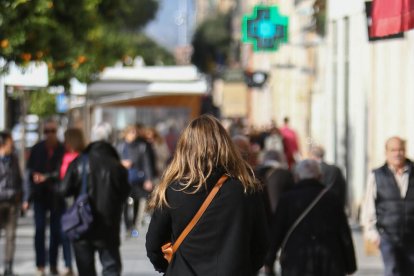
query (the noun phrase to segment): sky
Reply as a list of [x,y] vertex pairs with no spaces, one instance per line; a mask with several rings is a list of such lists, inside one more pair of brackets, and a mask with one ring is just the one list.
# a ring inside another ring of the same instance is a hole
[[160,7],[155,19],[146,26],[145,33],[161,45],[165,47],[169,50],[173,51],[175,47],[183,45],[185,40],[183,33],[183,25],[179,26],[180,10],[184,11],[184,9],[180,9],[180,3],[182,7],[187,3],[187,20],[188,24],[187,41],[190,45],[191,41],[191,34],[193,33],[195,18],[195,7],[194,0],[159,0]]

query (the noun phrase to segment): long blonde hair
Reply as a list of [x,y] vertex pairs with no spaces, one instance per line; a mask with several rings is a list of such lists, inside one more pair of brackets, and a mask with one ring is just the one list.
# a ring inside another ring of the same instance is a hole
[[186,128],[180,136],[174,156],[170,164],[165,171],[162,177],[161,182],[153,192],[149,205],[149,209],[160,208],[164,206],[169,206],[166,197],[166,193],[168,186],[175,182],[179,182],[182,187],[181,191],[189,193],[194,193],[200,190],[206,183],[207,178],[211,175],[214,169],[220,167],[229,175],[240,180],[246,193],[258,189],[259,185],[255,179],[251,168],[246,161],[242,158],[240,153],[237,149],[226,131],[219,121],[210,115],[202,115],[191,122]]

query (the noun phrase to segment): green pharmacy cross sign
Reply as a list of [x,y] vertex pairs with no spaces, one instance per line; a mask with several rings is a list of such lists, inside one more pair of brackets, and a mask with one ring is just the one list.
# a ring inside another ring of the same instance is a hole
[[252,16],[246,15],[243,17],[242,28],[242,41],[246,43],[253,43],[254,47],[254,51],[277,51],[280,43],[286,43],[288,40],[288,17],[280,15],[277,6],[255,6]]

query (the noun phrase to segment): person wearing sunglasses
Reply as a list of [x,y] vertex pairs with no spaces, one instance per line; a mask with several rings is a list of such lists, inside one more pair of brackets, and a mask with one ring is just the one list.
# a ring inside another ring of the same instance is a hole
[[[59,171],[65,149],[63,144],[59,142],[56,134],[58,125],[55,121],[50,119],[45,121],[43,131],[44,139],[35,145],[31,150],[27,164],[23,209],[29,208],[29,202],[33,202],[35,225],[35,242],[36,264],[37,268],[36,275],[40,276],[45,275],[46,260],[48,259],[51,275],[58,275],[57,266],[58,247],[60,243],[60,219],[64,205],[63,198],[58,195]],[[47,214],[50,214],[50,233],[49,248],[47,251],[45,244]],[[46,258],[46,252],[50,254]]]

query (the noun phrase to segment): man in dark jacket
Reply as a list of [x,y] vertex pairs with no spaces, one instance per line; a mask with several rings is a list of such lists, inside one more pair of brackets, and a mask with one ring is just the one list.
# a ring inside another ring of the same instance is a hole
[[4,263],[4,276],[13,276],[13,263],[15,248],[15,242],[17,221],[19,206],[21,200],[22,186],[22,180],[17,158],[13,153],[13,143],[11,135],[8,132],[0,131],[0,229],[5,227],[6,233],[5,238],[6,236]]
[[382,166],[372,171],[368,178],[366,190],[366,195],[362,207],[361,218],[364,229],[364,238],[378,246],[381,252],[384,263],[385,276],[397,276],[414,275],[414,165],[411,161],[407,159],[405,153],[406,149],[404,140],[399,137],[392,137],[387,140],[385,145],[386,163]]
[[127,172],[122,165],[116,150],[108,143],[103,141],[99,141],[91,144],[84,150],[80,156],[71,163],[66,174],[61,187],[61,193],[65,196],[78,196],[80,192],[82,183],[82,157],[86,155],[89,160],[86,167],[87,179],[87,192],[89,196],[94,218],[91,230],[82,238],[74,242],[74,249],[78,271],[80,276],[92,276],[96,275],[94,263],[94,255],[96,251],[99,253],[101,262],[103,268],[102,275],[120,275],[122,269],[121,258],[119,249],[120,243],[120,225],[123,205],[129,193],[129,186],[127,176]]
[[[328,191],[299,223],[294,229],[281,251],[281,258],[282,276],[342,276],[353,273],[356,269],[355,253],[350,229],[343,209],[335,195]],[[318,180],[321,175],[319,164],[313,160],[304,160],[299,162],[295,170],[298,181],[292,189],[281,196],[272,224],[270,250],[265,263],[267,265],[272,265],[281,246],[292,225],[317,196],[324,190],[324,186]]]
[[[59,170],[64,152],[64,146],[59,142],[56,134],[57,130],[57,123],[53,120],[47,120],[44,124],[43,132],[46,138],[32,147],[27,164],[27,169],[25,183],[24,203],[23,204],[24,209],[28,208],[29,201],[33,201],[35,224],[35,244],[37,275],[45,275],[45,271],[46,260],[48,259],[50,267],[50,271],[52,275],[58,275],[57,266],[58,247],[60,243],[61,233],[60,220],[63,208],[63,199],[57,194],[59,179]],[[48,212],[50,215],[50,229],[49,258],[46,258],[45,237],[46,232],[47,216]]]

